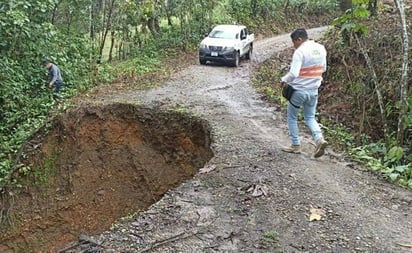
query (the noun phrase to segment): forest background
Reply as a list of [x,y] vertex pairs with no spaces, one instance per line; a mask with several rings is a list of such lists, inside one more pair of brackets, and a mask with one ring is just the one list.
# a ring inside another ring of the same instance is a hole
[[[329,67],[325,77],[320,104],[326,113],[320,117],[328,139],[333,139],[334,147],[402,186],[412,188],[412,93],[410,88],[409,59],[409,9],[404,1],[351,0],[131,0],[0,0],[0,188],[4,190],[14,172],[28,173],[32,169],[19,162],[23,155],[22,146],[36,130],[47,124],[54,113],[63,111],[71,106],[70,98],[79,95],[84,95],[95,87],[122,82],[135,89],[149,88],[157,84],[143,77],[166,75],[173,59],[196,51],[199,40],[217,23],[237,23],[247,25],[251,31],[261,36],[268,36],[288,32],[297,27],[332,25],[331,29],[323,41],[329,52],[328,61]],[[276,80],[285,70],[284,63],[291,56],[285,53],[284,58],[270,59],[258,68],[254,82],[269,101],[282,103]],[[46,58],[51,60],[61,68],[65,83],[63,94],[66,99],[64,104],[55,104],[46,86],[45,71],[42,62]]]

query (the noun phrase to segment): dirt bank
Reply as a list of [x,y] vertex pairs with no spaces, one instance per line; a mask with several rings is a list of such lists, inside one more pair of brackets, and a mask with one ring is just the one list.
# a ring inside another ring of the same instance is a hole
[[[161,198],[165,192],[193,176],[213,155],[209,147],[211,142],[208,123],[183,112],[163,110],[131,104],[114,103],[109,105],[80,107],[71,110],[57,118],[40,131],[26,144],[24,164],[30,164],[32,172],[25,176],[25,172],[17,175],[21,184],[26,187],[14,190],[19,193],[14,198],[9,198],[12,226],[2,229],[0,236],[0,253],[56,252],[78,238],[80,234],[97,234],[109,229],[114,221],[140,212]],[[2,199],[2,209],[6,200]]]

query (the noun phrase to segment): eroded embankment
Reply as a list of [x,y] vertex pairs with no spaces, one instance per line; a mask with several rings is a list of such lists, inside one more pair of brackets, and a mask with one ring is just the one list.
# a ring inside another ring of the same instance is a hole
[[207,123],[194,117],[178,111],[162,111],[151,108],[143,108],[127,104],[113,104],[106,106],[94,106],[74,109],[56,119],[47,129],[43,129],[41,138],[37,137],[27,144],[25,162],[32,169],[26,176],[20,173],[17,177],[23,186],[15,198],[8,198],[12,205],[13,227],[3,226],[0,238],[0,252],[53,252],[79,237],[79,234],[97,234],[109,229],[110,225],[118,219],[145,209],[160,198],[166,191],[194,175],[213,155],[210,149],[210,137]]

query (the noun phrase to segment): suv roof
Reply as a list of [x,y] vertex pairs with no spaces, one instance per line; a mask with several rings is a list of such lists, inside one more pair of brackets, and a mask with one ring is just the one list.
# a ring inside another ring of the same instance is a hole
[[218,25],[214,27],[213,30],[217,29],[220,30],[236,30],[236,31],[240,29],[247,28],[243,25]]

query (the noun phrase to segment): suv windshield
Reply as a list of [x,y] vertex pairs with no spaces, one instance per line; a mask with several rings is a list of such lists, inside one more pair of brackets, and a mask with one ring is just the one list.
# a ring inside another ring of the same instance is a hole
[[238,34],[236,32],[232,31],[214,30],[212,30],[209,35],[209,37],[213,38],[230,39],[238,39]]

